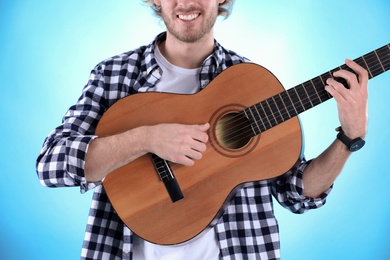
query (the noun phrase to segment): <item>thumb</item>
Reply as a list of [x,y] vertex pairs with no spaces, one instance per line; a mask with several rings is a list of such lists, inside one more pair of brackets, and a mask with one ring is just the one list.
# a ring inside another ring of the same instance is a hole
[[199,129],[199,130],[203,131],[207,131],[210,127],[210,124],[208,123],[206,123],[202,125],[198,125]]

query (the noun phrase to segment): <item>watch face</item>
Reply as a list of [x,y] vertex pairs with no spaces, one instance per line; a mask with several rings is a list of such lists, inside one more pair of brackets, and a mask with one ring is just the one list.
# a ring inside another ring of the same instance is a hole
[[360,138],[356,140],[353,140],[349,148],[349,150],[353,152],[358,150],[362,148],[364,146],[365,142],[363,139]]

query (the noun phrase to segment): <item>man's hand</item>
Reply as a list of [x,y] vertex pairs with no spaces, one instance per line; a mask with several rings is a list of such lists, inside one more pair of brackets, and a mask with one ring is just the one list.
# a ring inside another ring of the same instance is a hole
[[202,157],[202,153],[206,151],[206,144],[208,140],[207,130],[211,126],[207,123],[202,125],[193,125],[171,124],[162,124],[148,127],[148,134],[149,138],[147,151],[153,153],[166,160],[187,166],[193,166],[196,160],[200,160]]
[[342,84],[330,77],[325,83],[329,84],[324,87],[334,98],[337,102],[339,118],[343,131],[349,138],[353,139],[359,137],[363,138],[366,134],[367,130],[368,115],[367,111],[368,95],[368,74],[366,70],[353,61],[346,59],[346,65],[355,71],[356,75],[346,70],[340,70],[333,73],[334,77],[344,78],[347,82],[349,86],[349,89],[345,88]]

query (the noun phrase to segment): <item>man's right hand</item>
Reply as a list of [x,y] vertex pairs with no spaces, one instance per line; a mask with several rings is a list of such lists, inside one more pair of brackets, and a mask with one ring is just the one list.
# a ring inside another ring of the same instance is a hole
[[208,140],[207,129],[211,126],[207,123],[202,125],[165,124],[146,127],[148,128],[146,132],[149,137],[146,137],[148,146],[146,148],[149,152],[153,153],[166,160],[187,166],[191,166],[194,165],[195,161],[201,159],[203,154],[206,150],[206,144]]

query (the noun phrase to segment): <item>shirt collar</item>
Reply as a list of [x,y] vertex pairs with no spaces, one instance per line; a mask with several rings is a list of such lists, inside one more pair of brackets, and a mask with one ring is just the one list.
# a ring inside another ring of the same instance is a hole
[[[156,38],[146,47],[145,54],[145,59],[146,69],[147,75],[150,75],[154,70],[159,69],[160,69],[155,58],[155,54],[154,50],[155,46],[162,42],[166,40],[166,32],[163,32],[156,36]],[[203,63],[202,66],[203,67],[207,64],[209,65],[207,66],[214,65],[216,70],[223,62],[223,49],[221,45],[215,40],[214,41],[215,47],[213,53],[208,56]]]

